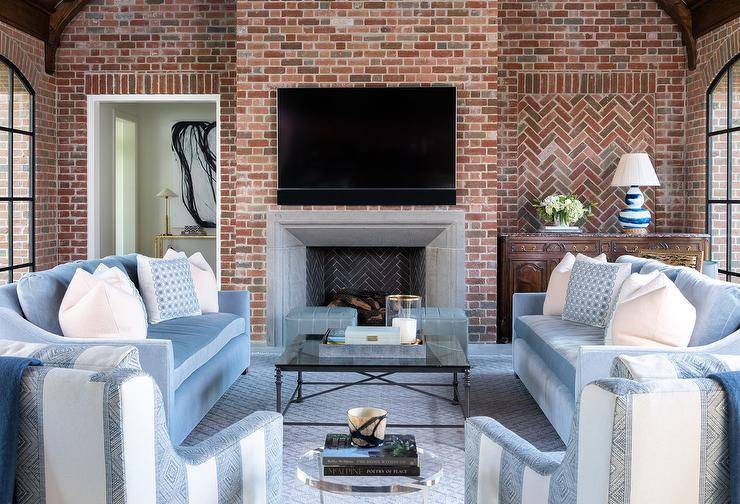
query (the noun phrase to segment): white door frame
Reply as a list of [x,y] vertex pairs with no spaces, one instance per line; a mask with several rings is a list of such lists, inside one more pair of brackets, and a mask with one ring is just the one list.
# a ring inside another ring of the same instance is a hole
[[217,129],[216,134],[217,187],[216,198],[216,276],[219,286],[221,279],[221,239],[220,235],[221,223],[221,151],[220,146],[221,134],[220,94],[162,94],[158,95],[144,94],[135,94],[117,95],[87,95],[87,102],[87,241],[88,259],[100,258],[100,243],[96,225],[97,207],[98,179],[95,147],[99,136],[96,122],[99,116],[100,105],[104,103],[136,103],[147,102],[168,103],[199,102],[214,103],[216,110]]

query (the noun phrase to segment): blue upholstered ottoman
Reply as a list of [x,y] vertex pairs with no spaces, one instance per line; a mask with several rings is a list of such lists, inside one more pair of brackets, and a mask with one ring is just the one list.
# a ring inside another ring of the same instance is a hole
[[466,355],[468,354],[468,320],[463,310],[458,308],[427,307],[422,309],[422,326],[424,333],[428,335],[453,336],[457,337]]
[[285,345],[288,346],[295,336],[301,334],[323,334],[329,329],[339,329],[357,325],[357,311],[355,308],[343,307],[335,307],[319,306],[315,307],[293,308],[284,319],[283,334]]

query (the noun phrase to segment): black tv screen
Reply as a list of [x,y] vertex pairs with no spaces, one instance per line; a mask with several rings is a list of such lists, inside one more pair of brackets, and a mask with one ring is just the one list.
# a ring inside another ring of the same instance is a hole
[[455,199],[456,94],[454,87],[403,87],[399,88],[284,88],[278,90],[278,203],[285,205],[454,205]]

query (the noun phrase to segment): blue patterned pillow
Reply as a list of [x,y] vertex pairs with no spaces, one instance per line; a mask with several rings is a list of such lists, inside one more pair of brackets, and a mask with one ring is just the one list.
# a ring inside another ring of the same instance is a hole
[[629,263],[616,264],[599,262],[586,258],[578,258],[573,267],[567,289],[565,305],[562,316],[563,319],[597,327],[606,327],[611,315],[620,287],[631,272],[631,267]]
[[201,315],[200,309],[188,260],[184,256],[171,259],[157,259],[139,255],[137,259],[137,267],[139,283],[139,288],[145,303],[150,324],[154,324],[175,318],[190,316]]

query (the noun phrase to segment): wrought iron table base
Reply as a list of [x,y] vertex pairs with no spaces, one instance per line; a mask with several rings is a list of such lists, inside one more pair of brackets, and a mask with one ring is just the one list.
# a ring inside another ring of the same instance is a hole
[[[470,370],[463,370],[463,402],[460,401],[459,392],[458,372],[452,372],[452,384],[408,382],[398,382],[387,378],[401,371],[386,372],[374,374],[361,371],[347,371],[366,377],[353,382],[313,381],[303,381],[303,371],[297,371],[297,384],[283,409],[282,404],[282,370],[276,367],[275,372],[276,398],[276,411],[285,416],[291,405],[295,403],[301,403],[308,399],[354,386],[397,386],[424,395],[446,401],[461,407],[464,419],[469,418],[470,386]],[[388,427],[426,428],[464,428],[464,424],[389,424]],[[303,426],[345,426],[345,423],[316,422],[296,422],[284,421],[284,425]],[[419,387],[451,387],[453,391],[452,399],[420,388]],[[303,390],[304,385],[333,385],[332,388],[304,395]]]

